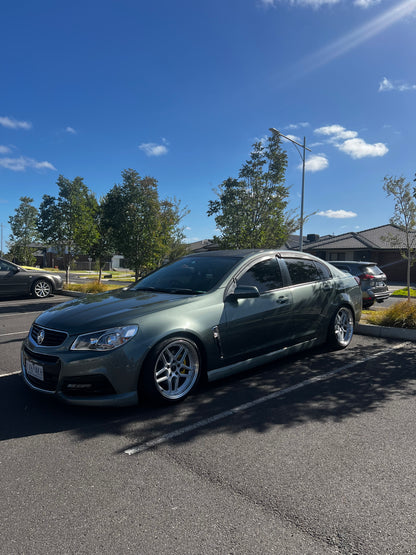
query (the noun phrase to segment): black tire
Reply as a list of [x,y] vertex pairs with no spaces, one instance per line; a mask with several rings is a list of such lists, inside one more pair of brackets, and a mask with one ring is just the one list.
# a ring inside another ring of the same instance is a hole
[[51,283],[47,280],[45,279],[38,279],[33,283],[32,288],[32,295],[36,297],[37,298],[45,298],[49,296],[53,293],[53,287]]
[[349,345],[352,339],[354,330],[354,319],[352,311],[348,306],[342,306],[338,308],[333,317],[328,332],[328,342],[330,346],[336,349],[344,349]]
[[186,397],[196,388],[202,372],[200,352],[196,344],[191,339],[180,337],[173,337],[159,343],[153,350],[146,361],[142,369],[139,386],[139,397],[143,395],[152,401],[165,404],[172,404],[181,401]]

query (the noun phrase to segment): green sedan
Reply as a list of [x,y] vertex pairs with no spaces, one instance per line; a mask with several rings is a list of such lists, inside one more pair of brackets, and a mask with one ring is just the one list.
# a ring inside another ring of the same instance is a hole
[[143,397],[157,402],[174,403],[183,399],[196,388],[201,379],[213,380],[325,342],[332,348],[348,347],[361,312],[361,290],[355,279],[327,263],[306,253],[270,250],[204,252],[187,256],[150,274],[126,289],[86,297],[58,305],[43,313],[36,319],[22,345],[21,358],[23,378],[30,388],[78,405],[128,405],[136,403]]

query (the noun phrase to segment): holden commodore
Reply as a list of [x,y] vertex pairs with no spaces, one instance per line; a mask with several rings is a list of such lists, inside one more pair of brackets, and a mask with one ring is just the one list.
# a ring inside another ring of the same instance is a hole
[[332,348],[342,349],[348,346],[352,338],[355,324],[360,318],[362,305],[361,292],[355,278],[319,259],[305,253],[273,250],[214,251],[189,255],[150,274],[127,288],[74,300],[54,307],[38,316],[22,346],[21,359],[23,378],[30,388],[59,398],[72,404],[93,405],[132,405],[144,398],[157,402],[174,403],[183,399],[194,390],[201,379],[213,380],[325,342]]

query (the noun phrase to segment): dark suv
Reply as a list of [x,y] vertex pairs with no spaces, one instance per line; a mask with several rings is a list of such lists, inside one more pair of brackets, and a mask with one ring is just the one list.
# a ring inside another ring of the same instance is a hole
[[363,303],[363,308],[368,308],[373,305],[375,301],[380,303],[389,298],[390,294],[387,284],[387,277],[379,267],[375,263],[371,262],[343,261],[329,261],[332,265],[357,277],[361,286]]

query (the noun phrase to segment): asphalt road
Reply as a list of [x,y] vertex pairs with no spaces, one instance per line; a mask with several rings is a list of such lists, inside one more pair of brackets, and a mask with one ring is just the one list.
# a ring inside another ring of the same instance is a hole
[[414,344],[356,336],[347,351],[329,353],[324,347],[209,385],[175,408],[134,407],[126,409],[92,409],[68,407],[26,389],[18,373],[20,343],[39,311],[66,298],[57,296],[46,300],[25,299],[0,302],[0,448],[1,510],[0,554],[6,554],[237,554],[416,554],[416,473]]

